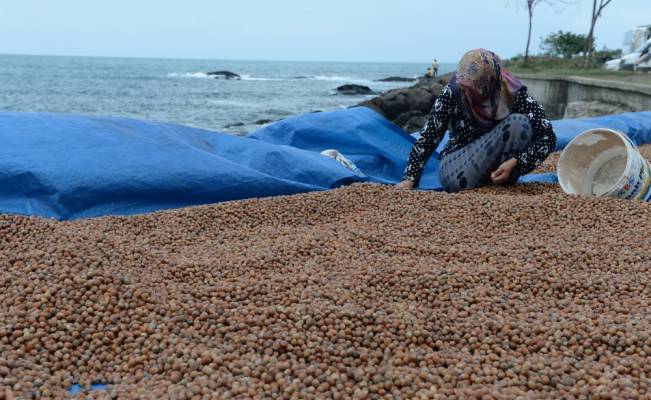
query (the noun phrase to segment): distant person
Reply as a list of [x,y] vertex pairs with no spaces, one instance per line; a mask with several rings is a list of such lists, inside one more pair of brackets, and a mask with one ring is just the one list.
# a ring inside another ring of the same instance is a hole
[[434,75],[433,69],[431,67],[429,68],[428,68],[425,76],[429,78],[432,78]]
[[439,66],[437,59],[434,59],[433,63],[432,64],[433,77],[436,78],[438,74]]
[[530,96],[526,87],[514,76],[503,70],[500,58],[493,52],[483,49],[476,49],[466,53],[461,60],[455,73],[436,100],[421,136],[414,145],[410,153],[403,180],[396,186],[407,189],[418,187],[421,176],[428,160],[441,141],[446,131],[450,126],[450,140],[441,153],[439,180],[445,190],[451,192],[472,189],[491,184],[504,185],[515,183],[520,176],[528,173],[541,164],[555,148],[556,136],[542,106]]

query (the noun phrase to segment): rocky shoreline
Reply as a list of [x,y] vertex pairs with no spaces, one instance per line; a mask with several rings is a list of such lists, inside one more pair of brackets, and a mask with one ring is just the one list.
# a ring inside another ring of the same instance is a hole
[[376,97],[358,104],[357,106],[365,106],[370,108],[381,114],[408,132],[416,132],[421,130],[425,126],[426,118],[443,86],[447,84],[452,75],[451,73],[434,78],[422,77],[418,79],[417,83],[410,87],[393,89],[383,93]]

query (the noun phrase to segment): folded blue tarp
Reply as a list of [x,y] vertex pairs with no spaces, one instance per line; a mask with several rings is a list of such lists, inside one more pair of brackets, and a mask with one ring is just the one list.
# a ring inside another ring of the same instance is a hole
[[184,126],[127,119],[50,114],[0,113],[0,212],[69,219],[119,214],[123,215],[245,198],[290,194],[336,187],[360,179],[351,172],[332,159],[293,147],[268,144],[261,141]]
[[[321,113],[316,113],[288,118],[254,132],[247,137],[275,145],[286,145],[310,151],[317,154],[326,149],[336,149],[347,157],[367,176],[370,181],[382,183],[395,183],[401,181],[409,153],[415,141],[413,137],[391,122],[371,109],[364,107],[359,107],[351,109]],[[432,157],[425,170],[420,184],[423,189],[442,189],[438,180],[438,160]]]
[[[359,181],[394,183],[401,179],[407,157],[415,139],[372,110],[361,107],[352,109],[292,117],[264,128],[245,138],[180,125],[116,118],[36,113],[0,113],[0,212],[51,217],[63,220],[109,215],[124,215],[246,198],[291,194],[333,188]],[[571,137],[589,128],[600,126],[615,128],[629,135],[638,144],[651,142],[651,111],[591,119],[554,122],[561,149]],[[319,154],[324,149],[337,149],[356,164],[366,176],[361,178],[334,160]],[[438,162],[433,158],[428,164],[421,182],[421,188],[439,190],[440,186],[437,178]]]

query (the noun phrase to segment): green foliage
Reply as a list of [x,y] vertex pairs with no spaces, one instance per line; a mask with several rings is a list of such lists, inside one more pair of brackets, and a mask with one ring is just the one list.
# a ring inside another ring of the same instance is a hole
[[[621,56],[621,50],[612,50],[604,49],[594,53],[593,61],[589,69],[584,69],[584,59],[580,56],[575,56],[569,59],[561,57],[544,55],[530,56],[528,65],[524,65],[524,60],[522,55],[515,56],[504,62],[504,66],[513,72],[528,73],[544,73],[562,75],[586,74],[590,75],[611,74],[616,72],[607,70],[602,67],[604,62]],[[617,71],[618,75],[625,73]]]
[[540,56],[530,56],[529,61],[529,65],[525,66],[523,58],[519,57],[514,57],[510,59],[507,66],[518,69],[527,68],[534,70],[563,69],[581,68],[582,62],[582,58],[578,57],[570,58],[569,59],[553,56],[542,55]]
[[564,32],[559,30],[557,33],[552,33],[542,40],[541,49],[547,55],[563,57],[569,60],[574,55],[581,53],[585,50],[587,40],[586,35],[569,32]]
[[611,50],[605,48],[602,50],[594,52],[594,56],[600,59],[609,60],[610,60],[621,57],[623,53],[621,49]]

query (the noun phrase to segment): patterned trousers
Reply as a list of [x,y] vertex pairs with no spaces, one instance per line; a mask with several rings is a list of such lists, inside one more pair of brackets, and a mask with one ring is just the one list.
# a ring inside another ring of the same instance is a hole
[[[447,192],[455,192],[483,187],[491,183],[490,176],[503,162],[526,150],[532,140],[532,129],[529,119],[521,114],[513,113],[499,123],[490,131],[463,147],[445,155],[441,160],[439,171],[439,180]],[[513,173],[508,183],[513,184],[520,177]]]

